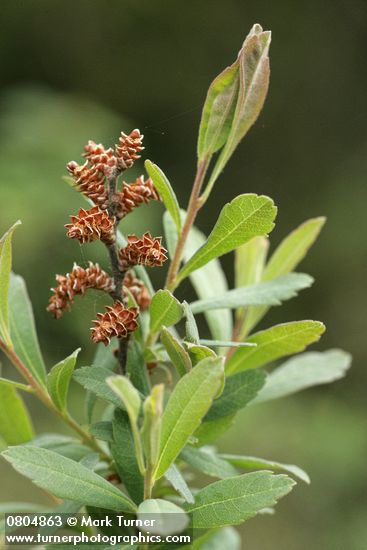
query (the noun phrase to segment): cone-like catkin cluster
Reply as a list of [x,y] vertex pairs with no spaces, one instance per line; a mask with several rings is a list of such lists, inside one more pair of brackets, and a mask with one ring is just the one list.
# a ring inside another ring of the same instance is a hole
[[139,176],[134,183],[128,184],[124,182],[122,191],[115,194],[113,198],[115,214],[118,219],[122,219],[124,217],[137,207],[144,203],[147,204],[151,200],[155,200],[159,201],[160,197],[153,184],[153,182],[150,177],[145,181],[143,176]]
[[89,210],[80,209],[78,215],[74,216],[71,216],[72,223],[66,224],[67,232],[67,236],[70,238],[76,238],[82,243],[88,243],[99,239],[106,244],[109,245],[113,244],[115,240],[114,226],[115,220],[114,218],[110,219],[106,211],[100,209],[97,205]]
[[84,295],[89,288],[105,291],[109,293],[114,290],[114,283],[107,273],[101,269],[99,265],[89,262],[89,266],[86,270],[76,264],[75,263],[71,272],[65,275],[57,275],[56,280],[59,286],[51,289],[53,293],[49,301],[48,310],[58,319],[62,316],[65,311],[73,301],[76,295],[80,294]]
[[148,308],[150,304],[151,300],[150,294],[145,286],[142,281],[135,277],[134,273],[130,269],[125,276],[123,283],[124,289],[126,288],[132,295],[140,309],[140,310],[144,310]]
[[119,170],[124,171],[132,167],[135,161],[140,158],[139,154],[144,148],[142,145],[143,137],[138,129],[134,129],[129,135],[124,134],[122,131],[119,139],[119,143],[115,145],[115,152]]
[[130,235],[127,237],[128,241],[128,245],[119,251],[119,260],[121,269],[125,271],[128,267],[136,265],[152,266],[162,266],[167,259],[167,251],[161,244],[162,237],[152,237],[150,233],[146,232],[141,239],[134,235]]
[[132,332],[136,330],[138,323],[137,325],[138,308],[126,308],[120,301],[116,301],[112,306],[107,306],[105,314],[99,313],[97,315],[98,319],[93,322],[95,326],[91,329],[92,333],[92,340],[96,343],[101,342],[108,346],[112,337],[125,338]]
[[87,161],[82,165],[80,165],[74,161],[72,161],[67,164],[67,168],[70,174],[74,178],[76,186],[79,191],[85,195],[101,208],[106,210],[108,203],[108,197],[104,182],[105,180],[104,175],[94,166],[89,166],[88,161]]

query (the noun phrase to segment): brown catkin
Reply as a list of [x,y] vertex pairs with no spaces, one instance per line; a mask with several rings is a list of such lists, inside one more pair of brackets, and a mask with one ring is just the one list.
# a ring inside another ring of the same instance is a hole
[[111,306],[107,306],[105,314],[99,313],[97,315],[98,319],[93,322],[95,326],[91,329],[93,342],[97,343],[101,342],[108,346],[112,337],[125,338],[132,332],[136,330],[138,326],[137,319],[139,309],[134,307],[130,308],[126,307],[119,301],[117,301]]
[[142,281],[135,276],[132,270],[129,270],[126,274],[123,283],[124,288],[129,290],[136,302],[140,309],[143,310],[147,309],[149,306],[151,301],[151,297],[147,289]]
[[162,266],[167,259],[167,251],[161,244],[162,237],[152,237],[150,233],[146,232],[141,239],[134,235],[130,235],[127,237],[128,241],[128,245],[119,251],[119,260],[121,269],[126,270],[124,269],[137,265],[152,266]]
[[82,243],[88,243],[96,240],[100,240],[108,245],[114,244],[115,239],[114,226],[115,220],[114,218],[110,219],[106,211],[101,209],[97,206],[96,206],[88,210],[81,208],[77,216],[71,216],[72,223],[66,224],[67,232],[67,236],[70,238],[76,238]]
[[77,189],[89,198],[102,209],[106,209],[108,205],[108,197],[104,182],[104,175],[94,166],[90,167],[87,160],[83,165],[80,165],[74,161],[72,161],[67,164],[67,169],[74,179]]
[[142,146],[143,136],[138,129],[134,129],[129,135],[124,134],[122,131],[119,139],[119,143],[115,145],[115,153],[117,160],[117,166],[120,171],[124,171],[132,167],[135,161],[140,158],[139,153],[145,148]]
[[113,201],[117,218],[121,219],[131,212],[133,210],[142,204],[146,204],[153,200],[161,201],[161,199],[150,177],[145,181],[143,176],[139,176],[134,183],[128,184],[124,182],[121,192],[114,194]]

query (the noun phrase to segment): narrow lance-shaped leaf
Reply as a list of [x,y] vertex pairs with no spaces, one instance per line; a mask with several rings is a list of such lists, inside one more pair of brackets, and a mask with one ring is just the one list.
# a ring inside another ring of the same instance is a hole
[[140,471],[143,475],[145,469],[142,449],[142,445],[137,423],[141,406],[141,400],[138,392],[128,378],[120,375],[107,378],[106,382],[121,400],[127,412],[129,418],[135,445],[137,458]]
[[38,341],[34,319],[32,307],[23,278],[17,275],[11,274],[9,293],[10,315],[10,329],[11,339],[16,353],[34,377],[41,385],[46,386],[46,369]]
[[177,198],[168,179],[160,168],[149,160],[145,160],[145,167],[149,175],[153,181],[155,187],[158,191],[163,202],[166,208],[170,214],[176,226],[177,233],[179,233],[181,229],[181,220],[180,211]]
[[185,480],[180,471],[175,464],[172,464],[169,469],[165,472],[164,476],[167,480],[172,486],[182,497],[186,502],[190,503],[194,503],[194,498]]
[[171,535],[182,532],[189,525],[189,518],[182,508],[171,502],[161,499],[148,499],[140,504],[137,514],[138,519],[142,521],[143,525],[149,525],[149,527],[143,527],[143,530],[147,530],[150,533],[159,534],[163,536]]
[[150,307],[150,328],[153,333],[158,332],[162,326],[170,326],[175,324],[183,317],[183,308],[179,301],[167,290],[159,290],[153,297]]
[[76,370],[73,375],[73,379],[78,383],[98,397],[109,402],[118,407],[123,407],[123,404],[119,398],[106,382],[106,379],[111,376],[111,370],[103,367],[91,366],[93,367],[83,367]]
[[308,352],[290,359],[281,366],[270,373],[264,386],[256,398],[253,402],[254,404],[283,397],[313,386],[329,383],[339,379],[343,377],[350,366],[351,362],[351,355],[341,350],[335,349],[323,352]]
[[202,361],[179,381],[173,391],[163,414],[160,450],[160,454],[154,477],[158,480],[171,465],[196,429],[205,415],[222,384],[223,376],[223,360],[219,358],[207,358]]
[[238,196],[231,202],[225,205],[220,214],[217,222],[204,245],[192,256],[179,273],[177,282],[179,283],[192,272],[206,264],[213,259],[227,253],[244,244],[254,237],[268,234],[274,227],[274,220],[277,210],[273,202],[269,197],[252,194],[244,194]]
[[254,25],[246,39],[239,53],[239,73],[238,78],[239,82],[237,100],[230,131],[227,137],[223,148],[217,160],[205,191],[204,194],[205,199],[209,194],[220,173],[227,163],[239,143],[247,133],[258,117],[264,104],[268,89],[270,72],[268,52],[270,47],[271,35],[270,31],[264,31],[260,25]]
[[194,540],[193,550],[223,550],[224,548],[234,550],[241,550],[241,538],[238,532],[232,527],[226,527],[217,530],[209,531],[202,536]]
[[300,273],[291,273],[277,278],[271,281],[259,283],[240,288],[233,289],[226,292],[219,296],[215,296],[204,300],[199,300],[190,304],[190,308],[194,314],[201,313],[211,309],[216,309],[224,307],[234,309],[240,306],[259,305],[263,304],[270,305],[279,305],[284,301],[296,296],[298,291],[309,287],[313,282],[313,278],[306,274]]
[[227,454],[220,455],[220,457],[236,467],[244,469],[250,469],[257,470],[267,468],[273,470],[282,470],[295,476],[300,479],[306,483],[310,484],[310,479],[307,473],[296,465],[283,464],[278,462],[250,456],[242,456]]
[[29,446],[16,446],[4,451],[2,455],[18,472],[32,480],[36,485],[50,492],[60,498],[74,500],[76,495],[80,495],[85,505],[95,506],[117,511],[135,512],[136,506],[128,497],[106,480],[79,463],[46,449]]
[[18,394],[15,388],[7,384],[0,381],[0,437],[4,440],[7,445],[17,445],[31,440],[34,434],[32,424],[28,412],[22,399]]
[[[324,217],[309,219],[289,234],[280,244],[273,253],[264,270],[262,277],[262,281],[269,281],[291,272],[302,260],[306,255],[309,249],[313,244],[317,238],[326,220]],[[243,330],[240,336],[241,340],[255,326],[266,313],[268,309],[267,307],[251,307],[247,312]]]
[[321,322],[308,320],[303,321],[293,322],[278,325],[257,333],[248,338],[249,342],[257,343],[257,347],[252,347],[238,348],[226,364],[226,373],[229,374],[259,367],[271,362],[281,357],[294,354],[302,351],[309,345],[317,341],[325,330],[325,326]]
[[186,336],[186,340],[191,343],[195,344],[199,344],[199,333],[197,325],[189,304],[184,300],[183,305],[186,321],[185,326]]
[[155,467],[158,459],[160,446],[161,428],[163,407],[164,387],[163,383],[153,387],[150,395],[146,399],[143,406],[144,414],[144,419],[141,431],[141,435],[147,461],[151,467]]
[[181,377],[191,370],[192,364],[188,353],[175,336],[164,327],[163,326],[161,333],[161,340],[174,366]]
[[213,448],[207,447],[202,447],[198,449],[188,446],[187,445],[180,454],[180,458],[182,459],[193,468],[211,477],[223,479],[230,477],[236,476],[238,472],[235,467],[225,460],[218,456]]
[[10,275],[12,263],[12,235],[17,226],[22,223],[18,221],[0,238],[0,335],[8,346],[12,346],[9,331],[9,293]]
[[74,369],[80,348],[79,348],[65,359],[54,366],[49,373],[47,377],[47,383],[48,391],[54,403],[59,410],[62,411],[66,410],[67,404],[67,396],[70,382]]
[[184,509],[191,515],[193,527],[197,529],[201,528],[206,529],[239,524],[255,515],[264,508],[273,506],[277,500],[287,494],[296,483],[285,475],[274,475],[266,470],[220,480],[200,490],[195,497],[195,504],[189,505],[184,505]]
[[[192,272],[189,277],[199,299],[209,299],[212,297],[221,295],[228,290],[228,284],[219,260],[215,258],[204,266]],[[212,335],[214,339],[230,339],[232,334],[232,313],[224,309],[217,311],[209,311],[205,312],[205,317]],[[207,237],[194,226],[190,232],[184,250],[184,258],[187,262],[194,253],[207,242]]]

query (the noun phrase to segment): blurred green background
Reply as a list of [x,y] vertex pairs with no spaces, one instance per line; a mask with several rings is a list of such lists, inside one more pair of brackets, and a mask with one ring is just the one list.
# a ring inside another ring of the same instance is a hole
[[[81,197],[61,180],[67,160],[78,160],[84,144],[89,138],[112,146],[121,129],[140,128],[145,137],[146,155],[162,167],[174,185],[181,205],[187,202],[194,173],[196,139],[201,107],[209,84],[219,71],[232,62],[253,22],[273,30],[270,91],[264,111],[220,179],[197,224],[208,233],[222,204],[242,192],[268,193],[279,207],[278,224],[271,237],[273,245],[306,218],[325,214],[329,221],[314,249],[300,268],[316,277],[316,284],[296,300],[274,309],[264,323],[311,318],[323,320],[329,329],[318,348],[341,347],[354,353],[354,365],[347,378],[331,386],[325,386],[266,406],[250,408],[237,421],[236,428],[221,441],[221,448],[299,464],[311,474],[312,486],[299,485],[277,508],[276,514],[251,520],[242,529],[245,550],[363,550],[367,549],[366,389],[366,242],[367,164],[366,103],[367,3],[363,0],[256,1],[226,0],[172,2],[156,0],[98,2],[94,0],[1,0],[2,30],[0,37],[0,233],[20,217],[23,223],[14,240],[14,269],[26,278],[33,304],[43,350],[49,366],[82,345],[81,364],[88,364],[93,353],[87,328],[100,305],[95,296],[78,301],[78,306],[56,324],[45,310],[55,273],[68,272],[75,260],[83,265],[90,258],[106,263],[99,245],[83,247],[65,238],[64,222],[83,204]],[[1,500],[43,499],[42,494],[1,462]],[[161,230],[162,205],[153,205],[129,217],[128,231]],[[37,404],[29,402],[39,431],[64,429]],[[222,261],[232,279],[232,257]],[[76,415],[80,395],[73,387]],[[163,272],[153,274],[157,284]]]

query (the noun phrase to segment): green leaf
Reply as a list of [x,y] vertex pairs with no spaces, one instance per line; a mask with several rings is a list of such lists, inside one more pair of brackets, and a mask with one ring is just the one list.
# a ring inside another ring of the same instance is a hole
[[152,468],[154,468],[158,459],[160,446],[161,426],[161,419],[163,411],[164,385],[160,384],[153,387],[150,395],[146,399],[143,406],[144,412],[144,419],[141,431],[141,435],[147,461]]
[[181,229],[181,220],[180,211],[177,198],[168,179],[160,168],[149,160],[145,160],[145,167],[149,175],[153,181],[155,187],[158,191],[161,198],[167,210],[170,214],[176,226],[177,233],[180,233]]
[[133,385],[144,395],[148,395],[150,392],[150,383],[142,349],[139,343],[132,337],[129,339],[128,348],[126,370]]
[[96,395],[100,398],[109,402],[118,407],[122,407],[121,401],[107,384],[106,379],[111,376],[111,372],[109,369],[102,367],[93,367],[83,367],[76,370],[73,375],[73,379],[82,386]]
[[90,426],[90,434],[96,438],[103,441],[109,442],[113,442],[113,429],[111,421],[100,421],[95,423]]
[[199,160],[203,160],[207,155],[211,155],[221,148],[225,143],[228,137],[231,127],[238,94],[239,82],[238,76],[239,72],[239,58],[233,64],[225,69],[214,79],[209,88],[204,105],[200,124],[198,140],[198,156]]
[[167,290],[159,290],[153,297],[150,307],[150,328],[153,333],[157,333],[163,325],[167,327],[175,324],[183,317],[183,308],[179,301]]
[[225,347],[241,347],[248,346],[252,347],[256,345],[255,344],[247,342],[230,341],[218,340],[212,340],[200,339],[199,342],[203,345],[212,347],[216,347],[220,346]]
[[161,333],[160,339],[166,350],[170,359],[181,377],[191,370],[192,366],[189,354],[181,344],[174,336],[173,334],[166,329],[166,327],[163,327]]
[[238,288],[254,284],[260,282],[262,277],[264,267],[269,246],[269,241],[266,237],[256,237],[244,245],[236,249],[235,254],[235,287]]
[[223,479],[235,476],[238,474],[237,470],[225,460],[219,457],[211,447],[203,447],[198,449],[188,446],[180,452],[180,458],[182,459],[193,468],[211,477]]
[[202,419],[209,409],[213,400],[222,384],[223,376],[223,360],[219,358],[207,358],[197,364],[195,368],[179,380],[170,397],[162,418],[162,429],[159,461],[154,476],[158,480],[168,469],[199,425]]
[[[262,281],[268,281],[291,272],[300,263],[307,253],[309,249],[317,238],[326,220],[323,216],[306,221],[287,236],[280,244],[273,254],[264,270]],[[243,332],[241,338],[251,330],[259,321],[264,316],[268,309],[267,307],[250,308],[247,313]]]
[[[192,272],[189,277],[198,297],[202,299],[210,299],[211,297],[220,296],[228,290],[228,286],[226,278],[219,261],[216,257],[204,266]],[[211,311],[205,312],[205,317],[212,335],[216,339],[230,339],[232,334],[232,313],[224,309],[219,311]],[[194,226],[190,232],[184,250],[184,258],[187,262],[194,253],[207,242],[207,237]]]
[[310,479],[307,473],[296,465],[283,464],[275,461],[271,461],[260,458],[248,456],[240,456],[228,454],[222,454],[220,457],[236,467],[244,469],[252,469],[257,470],[262,469],[281,470],[291,474],[308,484],[310,483]]
[[151,524],[145,530],[151,533],[166,536],[181,532],[189,525],[189,519],[184,510],[173,503],[162,499],[147,499],[139,505],[137,516],[142,522],[148,522]]
[[18,394],[15,388],[3,383],[0,380],[0,437],[4,440],[7,445],[15,445],[26,442],[32,439],[33,435],[33,429],[31,421],[23,400]]
[[223,435],[228,432],[231,427],[233,426],[234,422],[235,414],[226,417],[222,417],[212,421],[208,421],[204,420],[203,422],[195,432],[193,437],[197,439],[196,446],[200,446],[208,444],[219,439]]
[[237,525],[254,516],[265,507],[273,506],[277,500],[285,495],[291,490],[295,483],[292,479],[284,475],[275,475],[266,471],[261,471],[218,481],[200,490],[195,497],[195,505],[184,505],[184,509],[191,514],[193,527],[197,529],[221,527],[227,525]]
[[193,366],[194,366],[202,360],[208,357],[217,357],[217,354],[213,350],[208,347],[204,345],[198,344],[194,344],[185,341],[184,343],[187,350],[190,356]]
[[225,549],[236,550],[241,550],[241,538],[238,532],[234,528],[230,527],[225,527],[218,530],[208,532],[204,535],[199,538],[195,539],[192,548],[195,550],[221,550]]
[[[93,361],[92,367],[103,367],[110,370],[114,370],[118,363],[117,359],[114,352],[116,345],[113,341],[107,346],[96,346],[96,350]],[[92,422],[93,413],[97,398],[96,394],[90,391],[88,391],[86,396],[85,407],[87,419],[89,424]]]
[[132,512],[136,510],[134,503],[125,495],[110,483],[81,464],[46,449],[29,446],[23,447],[19,446],[10,448],[2,453],[3,457],[20,473],[29,478],[38,486],[52,493],[59,498],[74,500],[76,495],[80,495],[84,504],[103,507],[110,510]]
[[184,312],[186,319],[185,325],[186,339],[189,343],[198,344],[199,342],[199,333],[197,325],[189,304],[185,300],[183,303]]
[[244,244],[254,237],[261,235],[265,235],[271,231],[274,226],[273,222],[276,215],[276,208],[272,200],[265,196],[260,196],[253,194],[245,194],[237,196],[232,202],[225,205],[220,214],[217,222],[206,242],[189,260],[182,269],[178,275],[177,282],[179,283],[192,272],[206,264],[215,258],[227,253]]
[[134,441],[127,414],[123,411],[116,409],[112,425],[113,427],[113,442],[111,446],[111,451],[116,464],[117,471],[129,494],[134,501],[138,504],[143,500],[144,490],[144,479],[140,472],[135,452],[135,448]]
[[[165,211],[163,215],[163,225],[165,240],[168,251],[168,255],[170,259],[173,259],[175,252],[178,240],[178,238],[176,226],[169,212]],[[182,210],[180,210],[181,218],[182,221],[182,212],[184,216],[186,213]]]
[[231,415],[247,405],[251,401],[253,400],[264,385],[266,378],[265,372],[258,370],[253,371],[246,371],[238,373],[232,376],[226,377],[224,390],[220,398],[214,401],[212,406],[204,419],[210,421]]
[[316,321],[307,320],[280,324],[255,334],[249,337],[248,341],[258,344],[256,347],[237,349],[226,364],[226,373],[229,374],[259,367],[285,356],[294,354],[302,351],[309,345],[319,340],[325,329],[323,323]]
[[4,385],[27,392],[28,393],[32,393],[34,389],[30,386],[22,383],[7,379],[3,378],[0,378],[0,385]]
[[271,39],[271,35],[270,31],[263,32],[262,26],[255,24],[246,39],[239,53],[239,87],[236,105],[231,128],[224,145],[215,165],[203,197],[207,198],[216,180],[230,158],[239,143],[249,130],[258,117],[264,104],[268,89],[270,70],[268,53]]
[[168,469],[164,475],[167,480],[172,486],[181,496],[186,502],[190,503],[194,503],[194,498],[185,480],[180,471],[174,463]]
[[12,345],[9,330],[9,293],[10,275],[12,263],[12,235],[17,226],[21,224],[19,220],[0,238],[0,335],[6,344],[11,347]]
[[141,401],[139,393],[127,377],[119,375],[107,378],[106,382],[121,400],[127,412],[130,422],[133,437],[135,445],[135,449],[140,472],[143,474],[145,470],[142,448],[142,444],[140,434],[138,428],[138,421],[141,405]]
[[190,308],[194,314],[202,313],[210,309],[229,308],[234,309],[244,306],[265,304],[268,305],[279,305],[284,301],[296,296],[299,290],[310,287],[314,279],[308,275],[301,273],[292,273],[278,277],[273,280],[230,290],[224,293],[205,300],[199,300],[190,304]]
[[339,349],[333,349],[323,352],[306,352],[296,357],[292,358],[268,375],[265,385],[259,393],[254,403],[262,402],[280,398],[313,386],[330,383],[343,377],[351,364],[351,355]]
[[70,382],[79,352],[80,352],[80,347],[68,357],[54,366],[49,373],[47,377],[47,388],[53,402],[60,411],[65,411],[67,407],[67,396]]
[[62,455],[75,461],[79,461],[91,453],[91,448],[81,444],[79,440],[71,437],[58,434],[50,434],[46,433],[35,437],[35,438],[26,445],[37,447],[41,447]]
[[39,345],[36,330],[31,303],[28,296],[26,287],[23,278],[17,275],[11,274],[9,293],[9,300],[10,308],[9,312],[10,318],[10,333],[12,342],[16,353],[36,380],[43,386],[46,387],[46,369]]

